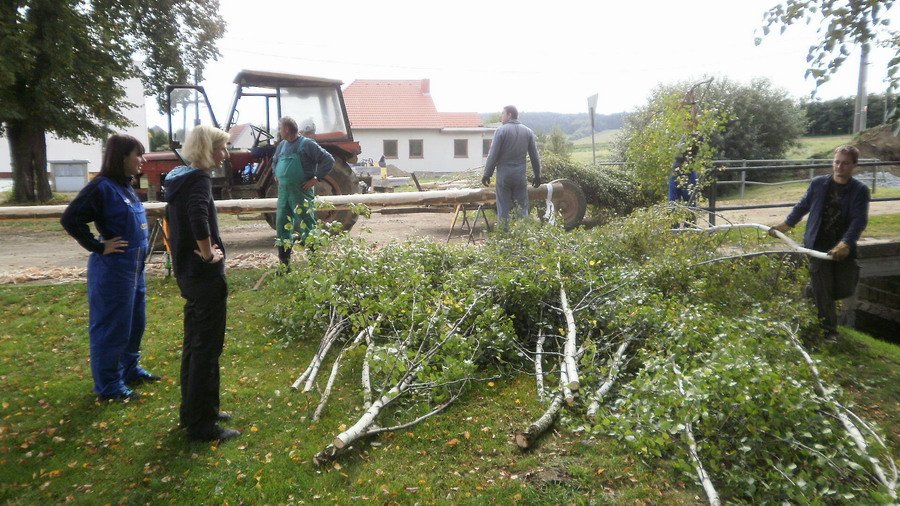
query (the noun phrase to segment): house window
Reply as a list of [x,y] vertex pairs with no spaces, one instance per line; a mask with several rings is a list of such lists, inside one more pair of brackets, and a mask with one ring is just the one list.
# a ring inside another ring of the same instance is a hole
[[383,154],[385,158],[390,158],[394,159],[398,158],[398,140],[383,140]]
[[420,159],[424,157],[423,139],[409,139],[409,158],[416,158]]
[[468,139],[454,139],[454,156],[457,158],[468,158]]
[[483,146],[482,155],[483,157],[487,157],[489,155],[492,139],[483,139]]

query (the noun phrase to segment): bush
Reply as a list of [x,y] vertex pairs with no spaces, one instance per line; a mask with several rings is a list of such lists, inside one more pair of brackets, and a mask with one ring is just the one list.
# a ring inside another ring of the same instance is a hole
[[608,221],[612,216],[629,214],[634,210],[651,204],[653,200],[650,194],[641,190],[632,173],[622,166],[607,166],[596,164],[584,164],[574,161],[570,158],[558,156],[551,153],[543,153],[542,160],[544,179],[548,181],[563,178],[571,180],[580,186],[585,195],[593,219],[602,223]]

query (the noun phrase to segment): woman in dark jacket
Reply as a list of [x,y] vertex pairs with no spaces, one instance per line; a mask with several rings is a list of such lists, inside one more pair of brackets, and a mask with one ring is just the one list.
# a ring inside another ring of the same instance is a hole
[[220,391],[219,360],[223,347],[226,322],[226,308],[227,288],[224,269],[225,252],[218,229],[216,209],[212,197],[210,172],[221,165],[228,156],[226,148],[228,134],[216,128],[203,125],[194,128],[187,137],[181,154],[191,165],[174,168],[165,178],[166,210],[174,271],[182,296],[186,301],[184,308],[184,338],[182,354],[180,424],[187,429],[189,439],[201,441],[226,440],[239,436],[241,432],[220,427],[216,422],[230,419],[231,415],[219,411],[219,395]]
[[[157,381],[161,378],[150,373],[139,365],[141,342],[146,322],[145,303],[146,295],[144,261],[148,246],[147,222],[144,208],[131,185],[132,178],[138,174],[143,161],[144,147],[136,138],[126,135],[112,135],[107,142],[101,171],[67,207],[61,220],[62,227],[83,247],[91,253],[88,261],[87,282],[91,366],[95,393],[102,399],[129,399],[137,394],[127,386],[146,381]],[[94,222],[101,236],[97,239],[87,225]]]

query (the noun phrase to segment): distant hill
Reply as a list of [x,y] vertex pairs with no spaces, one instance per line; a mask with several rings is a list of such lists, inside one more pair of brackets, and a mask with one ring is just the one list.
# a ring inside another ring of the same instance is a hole
[[[588,113],[571,114],[547,112],[523,112],[518,116],[521,122],[531,128],[537,133],[549,133],[556,127],[560,128],[571,140],[580,139],[591,135]],[[626,113],[622,112],[609,115],[595,115],[595,131],[600,132],[605,130],[620,129],[623,125],[623,120]],[[486,123],[499,121],[497,113],[481,113],[482,120]]]

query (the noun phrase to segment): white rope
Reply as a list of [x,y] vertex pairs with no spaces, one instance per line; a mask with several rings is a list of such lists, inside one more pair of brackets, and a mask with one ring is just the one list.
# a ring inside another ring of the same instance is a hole
[[552,201],[553,188],[553,184],[548,184],[547,187],[546,208],[544,218],[546,220],[551,224],[555,224],[555,209],[554,205]]

